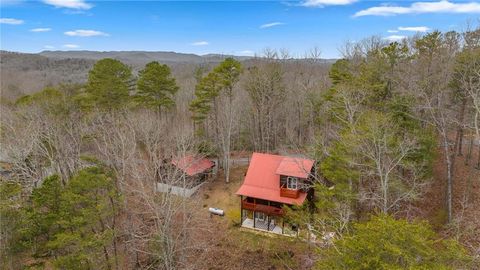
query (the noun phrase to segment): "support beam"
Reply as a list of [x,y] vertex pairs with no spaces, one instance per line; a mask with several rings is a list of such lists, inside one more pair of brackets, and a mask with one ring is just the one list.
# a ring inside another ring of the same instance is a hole
[[[253,225],[254,223],[253,227],[256,228],[256,213],[257,212],[253,211]],[[253,198],[254,204],[255,206],[256,204],[256,198]]]
[[[270,231],[270,217],[271,216],[267,215],[267,231]],[[267,205],[270,206],[270,201],[269,202],[268,200]]]
[[243,208],[242,204],[243,200],[243,196],[241,196],[240,204],[241,208],[241,215],[240,226],[242,226],[243,222]]

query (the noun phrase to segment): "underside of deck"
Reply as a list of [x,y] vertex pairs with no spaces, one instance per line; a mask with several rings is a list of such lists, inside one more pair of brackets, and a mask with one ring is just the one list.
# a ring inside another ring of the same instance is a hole
[[242,223],[242,227],[264,231],[279,234],[283,234],[282,231],[282,227],[278,226],[274,224],[273,219],[270,223],[270,227],[268,224],[265,220],[262,220],[256,219],[254,223],[254,220],[246,217]]

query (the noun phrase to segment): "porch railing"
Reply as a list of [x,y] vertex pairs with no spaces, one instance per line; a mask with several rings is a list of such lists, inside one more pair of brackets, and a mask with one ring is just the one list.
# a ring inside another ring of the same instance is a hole
[[261,204],[253,203],[245,201],[247,200],[242,200],[242,208],[248,210],[265,213],[269,215],[280,216],[282,216],[284,213],[283,209],[279,207],[277,207]]
[[283,197],[293,198],[295,199],[299,197],[299,194],[300,190],[298,189],[288,189],[283,186],[281,187],[280,188],[280,196]]

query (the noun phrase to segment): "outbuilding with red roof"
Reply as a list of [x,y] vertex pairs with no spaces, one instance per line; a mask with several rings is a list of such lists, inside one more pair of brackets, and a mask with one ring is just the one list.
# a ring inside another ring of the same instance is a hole
[[[216,163],[211,160],[202,156],[193,154],[187,154],[172,159],[169,163],[167,160],[159,173],[159,179],[156,184],[156,188],[158,192],[170,193],[181,196],[189,197],[195,193],[206,180],[210,178],[211,175],[215,174]],[[163,175],[167,176],[169,177],[160,177]]]
[[174,165],[181,170],[187,175],[189,176],[193,176],[207,172],[212,169],[215,165],[215,163],[210,160],[206,158],[200,157],[190,154],[191,155],[187,155],[180,158],[174,159],[172,160],[172,164]]

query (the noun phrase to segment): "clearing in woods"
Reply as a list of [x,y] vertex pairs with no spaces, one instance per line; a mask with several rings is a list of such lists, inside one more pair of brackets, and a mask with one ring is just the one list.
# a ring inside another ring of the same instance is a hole
[[[211,224],[215,229],[216,243],[212,249],[206,251],[206,260],[198,266],[202,269],[246,269],[250,268],[261,269],[308,269],[313,265],[314,259],[312,248],[296,239],[279,236],[239,228],[240,212],[240,199],[235,193],[243,181],[248,165],[242,164],[231,169],[231,183],[225,183],[222,171],[201,189],[196,196],[200,196],[203,208],[208,214],[208,207],[215,207],[225,210],[225,217],[214,216],[208,217]],[[444,202],[446,185],[442,151],[439,152],[434,165],[432,181],[427,188],[424,197],[417,204],[417,209],[413,217],[427,218],[435,229],[445,235],[460,233],[462,240],[471,249],[480,248],[480,207],[473,207],[480,204],[480,170],[475,168],[478,153],[476,151],[470,161],[469,165],[465,165],[465,155],[456,157],[455,169],[454,198],[454,213],[457,219],[464,219],[462,227],[457,223],[445,228],[446,215]]]
[[305,243],[295,238],[273,235],[240,228],[239,224],[240,220],[240,198],[234,194],[240,186],[242,182],[248,166],[243,165],[241,166],[232,168],[231,173],[230,183],[225,183],[223,173],[220,171],[217,177],[202,187],[197,196],[201,196],[204,212],[207,213],[209,207],[215,207],[225,210],[225,216],[221,217],[212,215],[209,220],[216,231],[215,236],[215,245],[204,254],[205,260],[198,265],[198,269],[295,269],[309,269],[314,262],[308,254],[312,254],[313,250],[309,250]]

